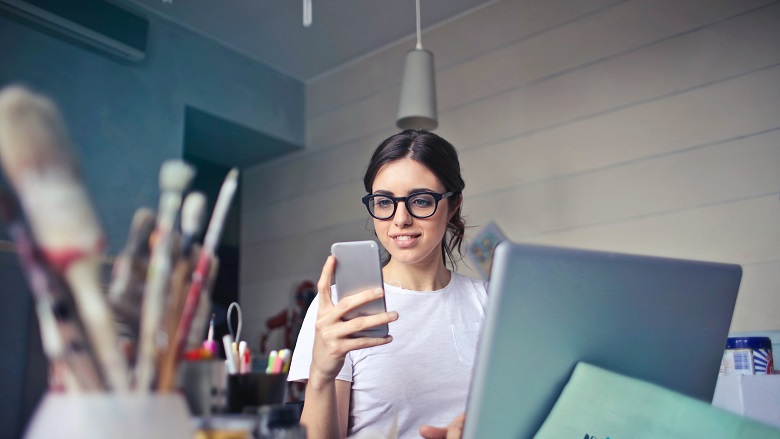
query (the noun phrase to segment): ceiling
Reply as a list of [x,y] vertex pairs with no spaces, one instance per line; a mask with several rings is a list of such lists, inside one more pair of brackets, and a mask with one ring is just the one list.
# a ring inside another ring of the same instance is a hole
[[[313,0],[313,21],[310,27],[303,27],[303,0],[129,0],[145,9],[218,41],[293,78],[306,82],[347,62],[405,38],[411,38],[415,32],[415,0]],[[421,28],[425,29],[497,0],[421,0]]]

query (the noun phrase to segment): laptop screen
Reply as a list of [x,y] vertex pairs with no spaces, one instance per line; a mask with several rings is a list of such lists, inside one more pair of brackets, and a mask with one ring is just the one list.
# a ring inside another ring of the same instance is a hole
[[711,401],[741,278],[741,267],[734,265],[519,244],[504,242],[496,249],[489,288],[489,305],[478,349],[463,438],[531,438],[542,424],[568,379],[576,363],[582,361],[628,376],[648,381],[702,400]]

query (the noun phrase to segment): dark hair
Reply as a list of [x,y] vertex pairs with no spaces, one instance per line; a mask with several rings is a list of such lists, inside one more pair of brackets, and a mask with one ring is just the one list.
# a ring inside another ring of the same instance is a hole
[[[452,144],[435,134],[422,130],[413,130],[409,129],[394,135],[385,140],[377,147],[372,156],[364,176],[364,186],[367,192],[371,193],[374,180],[381,167],[386,164],[407,158],[411,159],[423,165],[433,173],[445,187],[445,191],[452,191],[457,195],[446,199],[450,207],[460,200],[465,183],[461,175],[461,169],[457,153]],[[453,269],[457,266],[453,251],[457,249],[458,254],[462,256],[461,247],[465,232],[465,222],[461,214],[462,204],[448,222],[442,244],[442,256],[445,262],[449,261]]]

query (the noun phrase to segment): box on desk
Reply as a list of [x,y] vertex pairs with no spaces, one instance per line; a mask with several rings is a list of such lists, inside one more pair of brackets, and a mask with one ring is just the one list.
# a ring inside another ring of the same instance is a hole
[[764,375],[726,375],[720,374],[718,379],[712,403],[715,406],[749,418],[757,420],[780,428],[780,374]]

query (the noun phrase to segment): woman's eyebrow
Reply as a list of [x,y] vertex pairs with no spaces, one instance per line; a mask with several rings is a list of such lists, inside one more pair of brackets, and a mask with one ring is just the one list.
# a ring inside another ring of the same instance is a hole
[[[408,195],[410,195],[422,192],[433,192],[435,193],[436,191],[429,188],[414,188],[408,191]],[[392,191],[382,190],[376,190],[372,192],[374,194],[391,196],[395,196],[395,195]]]

